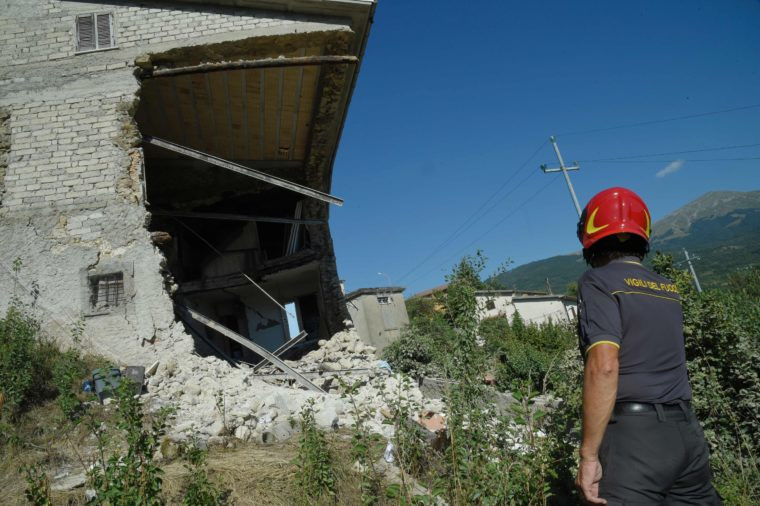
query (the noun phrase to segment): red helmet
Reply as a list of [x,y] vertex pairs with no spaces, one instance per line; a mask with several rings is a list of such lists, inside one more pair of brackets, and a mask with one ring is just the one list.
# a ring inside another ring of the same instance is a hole
[[614,234],[625,233],[635,234],[649,241],[651,230],[650,214],[643,200],[635,193],[628,189],[620,187],[613,187],[602,191],[595,195],[588,203],[583,211],[578,224],[577,235],[585,250],[601,239]]

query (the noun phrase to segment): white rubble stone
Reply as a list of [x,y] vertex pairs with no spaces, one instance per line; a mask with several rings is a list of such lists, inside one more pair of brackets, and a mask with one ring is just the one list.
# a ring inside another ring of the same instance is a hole
[[[173,406],[175,410],[168,432],[170,439],[180,441],[195,437],[205,440],[215,440],[228,429],[233,430],[237,439],[269,443],[286,439],[295,432],[290,421],[299,419],[303,408],[310,399],[314,400],[315,420],[318,426],[325,430],[348,426],[353,422],[352,412],[356,408],[363,412],[369,411],[373,417],[368,424],[369,429],[387,438],[392,436],[394,426],[385,424],[381,409],[386,412],[399,394],[400,377],[377,367],[373,348],[363,344],[355,330],[350,329],[334,334],[333,339],[320,341],[320,347],[292,364],[297,371],[325,374],[311,380],[330,392],[324,394],[307,391],[284,375],[266,377],[266,383],[246,365],[235,368],[213,356],[202,358],[191,353],[174,354],[162,359],[153,377],[148,380],[149,390],[142,398],[149,409],[156,410],[163,406]],[[445,404],[439,399],[425,399],[414,384],[402,393],[421,408],[445,414]],[[338,373],[349,384],[360,383],[352,402],[341,397],[340,381],[334,374],[324,373],[344,369],[360,369],[351,374]],[[263,375],[280,372],[268,364],[258,372]],[[352,353],[343,352],[343,348],[352,349]]]
[[238,427],[235,431],[235,437],[243,441],[249,441],[253,433],[253,431],[247,426],[243,425]]

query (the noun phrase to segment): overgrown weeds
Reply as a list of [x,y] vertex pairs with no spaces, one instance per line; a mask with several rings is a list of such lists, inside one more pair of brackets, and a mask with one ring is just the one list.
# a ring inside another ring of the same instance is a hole
[[297,464],[299,472],[297,480],[301,495],[300,499],[305,504],[311,504],[323,498],[333,498],[336,494],[336,481],[333,454],[324,432],[319,429],[314,419],[314,399],[309,399],[302,409],[300,423],[301,433],[299,441],[299,451],[297,459]]
[[162,409],[151,421],[149,427],[145,427],[142,406],[134,394],[134,388],[128,380],[122,380],[117,391],[118,415],[116,427],[121,433],[127,448],[125,452],[115,451],[107,458],[105,457],[108,440],[105,432],[102,427],[93,423],[92,428],[93,434],[97,439],[100,458],[99,465],[93,467],[89,474],[96,495],[91,504],[128,505],[138,505],[151,506],[165,504],[161,497],[163,472],[153,457],[160,445],[170,410]]
[[206,467],[207,450],[202,449],[195,441],[187,447],[184,452],[187,462],[184,467],[188,470],[187,487],[182,504],[185,506],[218,506],[224,504],[226,500],[227,493],[211,480]]

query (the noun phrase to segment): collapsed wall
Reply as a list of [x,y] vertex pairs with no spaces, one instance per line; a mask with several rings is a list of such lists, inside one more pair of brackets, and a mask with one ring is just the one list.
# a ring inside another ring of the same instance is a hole
[[[63,339],[82,321],[81,347],[120,362],[145,365],[169,353],[183,357],[197,348],[199,336],[219,345],[219,337],[203,327],[192,337],[177,320],[174,305],[179,294],[187,304],[205,308],[222,318],[235,303],[246,307],[248,321],[237,330],[260,330],[274,320],[284,327],[284,314],[266,315],[239,293],[230,300],[229,291],[244,290],[241,286],[216,285],[213,297],[207,297],[209,279],[230,274],[230,258],[211,259],[201,243],[188,250],[187,230],[205,227],[190,222],[183,226],[154,214],[148,196],[169,210],[252,213],[253,209],[233,208],[245,200],[257,202],[257,211],[278,217],[296,205],[290,196],[288,209],[281,208],[282,194],[226,177],[215,193],[199,197],[170,193],[184,182],[187,192],[207,190],[202,170],[183,182],[184,160],[167,160],[139,142],[151,120],[140,116],[140,106],[177,141],[192,145],[186,134],[198,131],[199,118],[173,108],[167,96],[148,96],[150,86],[138,69],[147,52],[150,69],[193,64],[192,57],[217,63],[232,58],[278,57],[285,49],[296,55],[313,47],[324,53],[334,47],[356,55],[364,40],[354,36],[355,19],[319,15],[160,2],[121,2],[92,4],[51,0],[33,3],[11,0],[0,16],[4,49],[0,56],[0,286],[0,308],[5,309],[14,297],[35,307],[50,334]],[[301,246],[308,242],[308,254],[297,244],[288,251],[302,256],[294,260],[270,253],[263,262],[251,256],[253,250],[282,249],[265,233],[267,245],[247,244],[235,253],[247,263],[232,265],[238,274],[246,272],[283,303],[302,294],[299,285],[306,275],[319,299],[298,312],[319,319],[308,323],[316,339],[338,331],[346,314],[341,301],[325,206],[304,200],[300,217],[322,221],[301,226]],[[333,155],[355,71],[332,68],[320,73],[308,123],[312,125],[301,166],[281,164],[281,177],[294,177],[321,190],[329,190]],[[202,235],[216,234],[211,243],[230,245],[251,233],[238,224],[206,227]],[[287,163],[295,160],[269,137],[264,150],[275,149]],[[261,102],[264,115],[284,106],[275,99]],[[227,123],[240,139],[245,128]],[[271,160],[249,155],[243,163]],[[180,254],[175,239],[185,235]],[[279,41],[266,55],[259,50]],[[185,276],[193,268],[200,276]],[[248,98],[247,87],[238,94]],[[200,98],[190,100],[198,108]]]

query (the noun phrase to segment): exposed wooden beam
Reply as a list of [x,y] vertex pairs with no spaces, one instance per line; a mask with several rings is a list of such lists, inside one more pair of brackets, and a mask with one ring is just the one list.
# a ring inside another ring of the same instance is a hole
[[192,66],[153,70],[142,76],[144,78],[155,78],[168,77],[185,74],[204,73],[232,70],[264,68],[274,68],[302,66],[349,64],[356,64],[360,61],[356,56],[348,55],[328,55],[326,56],[304,56],[284,58],[270,58],[255,60],[243,60],[231,62],[209,63]]
[[294,379],[300,384],[310,390],[321,393],[326,393],[302,375],[290,367],[269,351],[252,341],[240,335],[218,323],[191,309],[180,305],[180,309],[186,311],[192,318],[256,353],[271,363],[276,367]]
[[325,224],[326,220],[316,219],[304,219],[273,217],[266,217],[252,216],[237,214],[215,213],[180,211],[171,211],[156,209],[151,209],[150,213],[155,215],[191,218],[219,220],[276,223],[315,225]]
[[345,202],[341,199],[326,193],[274,176],[241,165],[194,149],[179,145],[169,141],[153,137],[143,137],[143,142],[152,145],[156,146],[205,162],[280,187],[315,198],[315,199],[341,206]]

